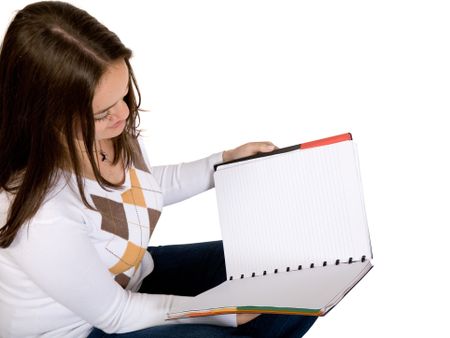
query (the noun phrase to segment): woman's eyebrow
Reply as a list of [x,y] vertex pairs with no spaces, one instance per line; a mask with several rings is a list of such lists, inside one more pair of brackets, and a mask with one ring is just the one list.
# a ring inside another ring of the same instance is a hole
[[[104,113],[116,105],[118,101],[116,102],[112,105],[102,110],[97,112],[98,113],[94,113],[94,116],[97,115],[103,114]],[[127,93],[129,90],[129,85],[127,85],[125,93]]]

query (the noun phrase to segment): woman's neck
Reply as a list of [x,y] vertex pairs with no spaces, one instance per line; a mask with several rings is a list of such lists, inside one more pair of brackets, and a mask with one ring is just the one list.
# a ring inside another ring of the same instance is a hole
[[[117,184],[123,184],[125,177],[124,164],[121,159],[115,164],[112,163],[115,155],[114,150],[113,140],[107,139],[105,140],[96,140],[94,147],[94,159],[102,177],[112,183]],[[87,155],[87,151],[82,149],[81,154],[83,176],[94,181],[96,179],[92,165]]]

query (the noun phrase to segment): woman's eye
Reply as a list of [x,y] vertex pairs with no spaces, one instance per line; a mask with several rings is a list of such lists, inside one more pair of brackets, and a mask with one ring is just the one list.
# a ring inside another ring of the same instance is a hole
[[95,119],[95,123],[96,122],[102,121],[107,119],[110,114],[110,112],[106,112],[102,115],[99,116],[101,117],[96,117]]

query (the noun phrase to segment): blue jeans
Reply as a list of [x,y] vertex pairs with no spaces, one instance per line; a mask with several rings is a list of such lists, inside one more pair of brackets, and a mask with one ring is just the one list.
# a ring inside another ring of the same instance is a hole
[[[139,292],[157,294],[171,294],[187,296],[194,296],[222,283],[226,278],[226,273],[222,241],[204,243],[153,247],[148,248],[153,258],[155,264],[154,271],[145,278]],[[293,315],[282,315],[262,314],[255,319],[235,328],[201,324],[183,324],[155,326],[142,330],[120,334],[107,334],[97,328],[92,331],[88,338],[112,337],[123,338],[173,338],[177,337],[190,338],[248,337],[274,338],[278,337],[289,338],[298,338],[303,336],[315,322],[317,317]]]

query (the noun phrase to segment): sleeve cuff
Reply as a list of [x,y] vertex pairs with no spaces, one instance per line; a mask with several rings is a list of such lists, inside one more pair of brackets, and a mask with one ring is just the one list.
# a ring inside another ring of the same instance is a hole
[[214,172],[214,165],[221,163],[223,163],[223,153],[224,151],[216,153],[215,153],[209,156],[209,160],[212,172]]
[[237,314],[227,314],[225,315],[218,315],[201,317],[191,318],[178,319],[173,321],[179,324],[204,324],[220,326],[229,327],[237,327]]

